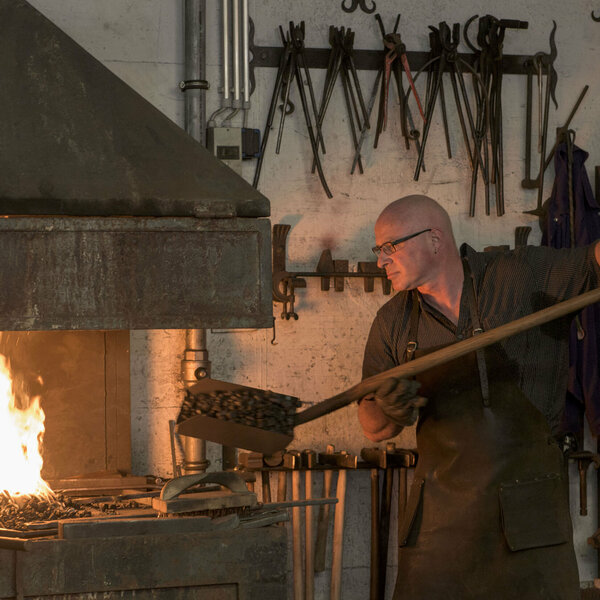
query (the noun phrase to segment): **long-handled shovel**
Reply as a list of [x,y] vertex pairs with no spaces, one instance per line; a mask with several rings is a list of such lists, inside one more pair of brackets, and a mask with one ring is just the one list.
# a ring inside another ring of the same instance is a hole
[[[385,380],[391,378],[409,378],[432,368],[493,344],[514,335],[577,311],[600,300],[600,289],[595,289],[565,301],[441,349],[368,378],[335,396],[322,401],[296,414],[294,426],[304,424],[342,408],[370,393],[375,392]],[[178,433],[200,438],[230,446],[271,454],[286,447],[293,440],[293,436],[220,419],[198,415],[178,424]],[[204,391],[201,383],[191,388],[192,393],[197,386],[200,393]],[[225,384],[235,388],[242,389],[244,387]]]

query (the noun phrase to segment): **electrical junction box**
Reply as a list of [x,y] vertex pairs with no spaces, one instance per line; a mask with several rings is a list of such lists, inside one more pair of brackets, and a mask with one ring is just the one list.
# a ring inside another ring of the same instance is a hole
[[241,175],[242,165],[242,128],[228,127],[209,127],[207,130],[207,148],[220,160],[236,172]]

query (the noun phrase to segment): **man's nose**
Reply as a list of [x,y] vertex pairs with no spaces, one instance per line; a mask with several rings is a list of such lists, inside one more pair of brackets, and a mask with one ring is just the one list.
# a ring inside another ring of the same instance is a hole
[[377,266],[380,268],[384,268],[386,264],[390,262],[390,260],[389,256],[382,251],[379,255],[377,259]]

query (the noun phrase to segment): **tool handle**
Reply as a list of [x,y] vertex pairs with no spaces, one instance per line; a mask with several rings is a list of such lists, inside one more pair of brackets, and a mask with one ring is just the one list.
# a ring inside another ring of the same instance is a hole
[[600,288],[598,288],[490,330],[430,353],[422,357],[397,366],[368,378],[339,394],[323,401],[297,414],[295,421],[295,425],[303,424],[335,411],[377,390],[380,385],[388,378],[408,378],[472,352],[486,347],[506,338],[579,310],[590,304],[600,301]]

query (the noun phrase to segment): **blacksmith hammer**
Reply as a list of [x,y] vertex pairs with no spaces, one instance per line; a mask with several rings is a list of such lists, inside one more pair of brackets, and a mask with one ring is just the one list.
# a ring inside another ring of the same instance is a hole
[[569,452],[568,458],[577,461],[580,481],[580,515],[584,516],[587,515],[587,471],[590,464],[593,463],[596,470],[600,467],[600,455],[597,454],[590,451]]
[[332,555],[330,600],[341,600],[343,544],[347,472],[348,469],[356,469],[358,461],[357,456],[348,453],[344,451],[340,452],[335,452],[333,446],[328,446],[326,453],[320,453],[318,457],[319,463],[324,464],[328,464],[337,467],[338,473],[336,488],[337,505],[335,510],[334,521]]
[[[417,456],[416,451],[396,448],[395,443],[389,441],[384,448],[362,448],[360,457],[366,462],[374,467],[371,471],[371,556],[370,599],[374,600],[385,597],[386,573],[393,478],[393,469],[398,469],[398,528],[400,529],[403,520],[407,497],[407,468],[416,466]],[[378,469],[384,469],[384,476],[381,503],[379,499],[379,476]]]

